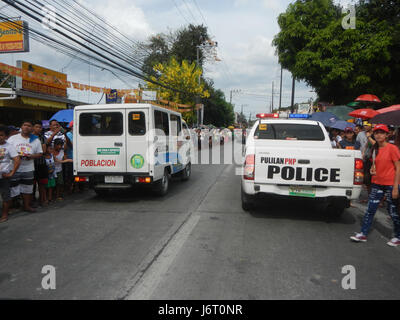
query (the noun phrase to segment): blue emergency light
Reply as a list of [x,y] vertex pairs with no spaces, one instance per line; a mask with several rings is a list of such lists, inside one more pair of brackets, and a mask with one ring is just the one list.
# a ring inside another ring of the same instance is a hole
[[308,114],[289,114],[289,118],[296,119],[306,119],[310,118],[310,115]]

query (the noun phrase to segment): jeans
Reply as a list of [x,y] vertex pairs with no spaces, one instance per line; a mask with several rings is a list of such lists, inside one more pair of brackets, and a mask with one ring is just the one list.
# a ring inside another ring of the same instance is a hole
[[368,207],[364,217],[361,231],[366,237],[371,227],[373,220],[375,214],[383,197],[386,196],[386,199],[388,206],[387,210],[392,219],[394,225],[394,229],[395,237],[400,239],[400,217],[397,209],[397,200],[393,200],[392,197],[393,186],[387,186],[372,184],[371,188],[371,192],[369,198]]

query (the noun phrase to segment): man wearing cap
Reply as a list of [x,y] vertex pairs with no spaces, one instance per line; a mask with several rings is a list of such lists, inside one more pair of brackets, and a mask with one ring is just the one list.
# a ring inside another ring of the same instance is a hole
[[357,136],[356,140],[360,145],[360,149],[364,157],[369,138],[372,134],[372,127],[370,123],[366,121],[364,121],[363,124],[363,128],[364,130],[360,132]]
[[344,137],[338,144],[341,149],[360,150],[360,143],[357,141],[356,140],[355,132],[354,131],[351,127],[346,127],[344,131],[345,136]]
[[395,247],[400,245],[400,217],[398,211],[399,185],[400,181],[400,152],[397,146],[388,143],[389,128],[383,124],[379,124],[374,127],[373,132],[376,142],[373,149],[373,163],[370,171],[372,178],[371,192],[369,196],[368,207],[363,220],[361,232],[349,238],[355,242],[366,242],[368,233],[372,225],[373,219],[381,200],[386,196],[386,200],[388,205],[388,212],[392,219],[394,226],[394,238],[386,244]]

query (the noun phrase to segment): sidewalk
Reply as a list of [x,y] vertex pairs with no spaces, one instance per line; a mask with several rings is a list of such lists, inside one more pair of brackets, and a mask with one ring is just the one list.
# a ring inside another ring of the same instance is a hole
[[[393,224],[391,219],[387,211],[386,204],[384,208],[379,208],[374,218],[374,221],[371,230],[375,229],[379,232],[384,236],[390,239],[393,237]],[[360,200],[368,199],[368,195],[367,191],[363,188],[361,195],[359,200],[354,200],[351,204],[353,208],[355,208],[354,212],[361,222],[367,209],[367,203],[360,203]]]

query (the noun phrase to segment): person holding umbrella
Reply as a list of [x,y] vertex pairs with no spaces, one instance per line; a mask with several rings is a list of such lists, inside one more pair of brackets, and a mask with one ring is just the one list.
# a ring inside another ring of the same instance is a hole
[[400,151],[396,146],[387,142],[389,131],[388,127],[383,124],[377,124],[373,130],[376,143],[373,152],[373,164],[370,172],[372,176],[372,185],[371,192],[369,196],[368,207],[363,220],[361,232],[349,238],[355,242],[366,242],[368,233],[372,224],[374,216],[378,208],[380,202],[385,195],[388,205],[388,212],[392,219],[394,226],[394,233],[395,237],[386,244],[395,247],[400,246],[400,217],[398,211],[399,185],[400,181]]

